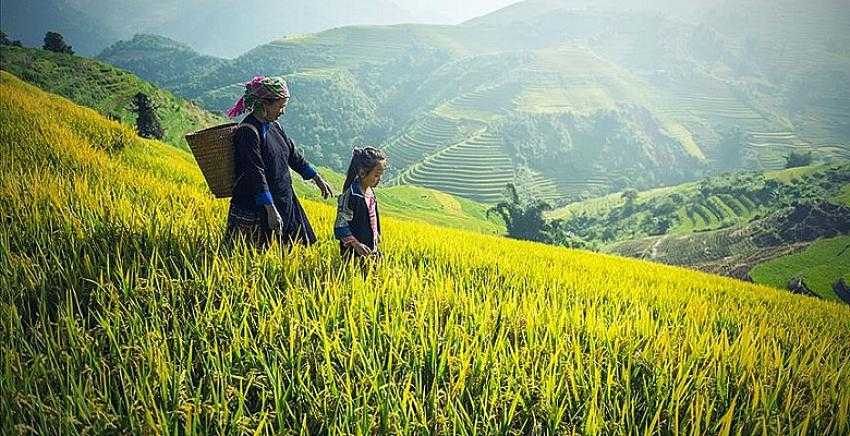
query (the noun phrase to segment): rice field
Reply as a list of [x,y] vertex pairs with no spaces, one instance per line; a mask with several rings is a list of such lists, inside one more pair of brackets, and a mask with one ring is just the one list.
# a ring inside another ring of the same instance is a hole
[[468,130],[457,120],[434,115],[430,115],[417,121],[411,126],[399,137],[389,143],[385,148],[392,157],[393,165],[399,168],[405,168],[420,161],[430,154],[444,147],[462,141]]
[[340,260],[330,234],[334,210],[331,203],[304,201],[322,242],[314,247],[257,253],[240,246],[226,252],[219,247],[226,204],[210,197],[191,156],[164,144],[136,138],[128,129],[0,72],[0,195],[0,360],[0,433],[141,433],[298,434],[302,433],[587,434],[848,434],[850,422],[850,308],[706,274],[639,261],[512,240],[386,218],[385,260],[365,274]]
[[477,134],[461,142],[444,148],[428,156],[421,162],[413,165],[399,176],[399,182],[424,186],[486,203],[495,203],[502,199],[506,184],[513,182],[513,163],[506,153],[499,137],[485,129]]

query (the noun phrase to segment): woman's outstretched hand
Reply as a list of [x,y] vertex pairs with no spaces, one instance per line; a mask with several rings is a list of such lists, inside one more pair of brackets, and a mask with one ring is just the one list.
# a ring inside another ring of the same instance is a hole
[[332,187],[319,175],[317,174],[313,179],[314,182],[319,189],[323,198],[326,199],[334,195]]
[[265,206],[267,215],[267,221],[269,229],[275,231],[281,231],[283,223],[282,222],[282,218],[274,205],[270,204]]

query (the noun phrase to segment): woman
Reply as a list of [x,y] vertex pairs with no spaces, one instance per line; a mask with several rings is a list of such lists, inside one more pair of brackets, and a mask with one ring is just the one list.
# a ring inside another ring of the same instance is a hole
[[282,244],[297,243],[308,245],[316,242],[316,237],[304,211],[293,191],[290,173],[290,168],[307,180],[311,180],[316,184],[324,198],[333,196],[332,189],[304,158],[295,145],[276,121],[284,112],[290,97],[289,90],[283,78],[258,76],[246,84],[244,96],[226,113],[232,119],[249,112],[234,134],[236,179],[231,200],[227,223],[226,240],[231,243],[234,238],[243,238],[256,247],[267,248],[275,238]]

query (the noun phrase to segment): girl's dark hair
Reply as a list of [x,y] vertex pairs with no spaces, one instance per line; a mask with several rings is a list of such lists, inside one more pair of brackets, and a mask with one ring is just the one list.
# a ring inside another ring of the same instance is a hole
[[343,187],[343,191],[348,190],[361,171],[367,173],[371,171],[383,161],[387,159],[387,155],[382,151],[376,148],[367,146],[362,148],[354,148],[351,160]]

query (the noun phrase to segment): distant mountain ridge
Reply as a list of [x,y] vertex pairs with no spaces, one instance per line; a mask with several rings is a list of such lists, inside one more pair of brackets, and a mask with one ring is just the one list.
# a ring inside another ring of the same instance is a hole
[[94,55],[116,41],[129,38],[138,33],[160,34],[181,42],[200,52],[225,57],[233,57],[271,39],[297,33],[314,32],[345,25],[358,24],[389,24],[420,21],[418,17],[403,9],[391,0],[368,0],[351,3],[338,0],[294,0],[283,3],[275,0],[190,0],[186,1],[162,0],[143,1],[139,0],[7,0],[2,3],[0,26],[7,33],[22,40],[27,45],[39,45],[46,31],[60,31],[81,54]]

